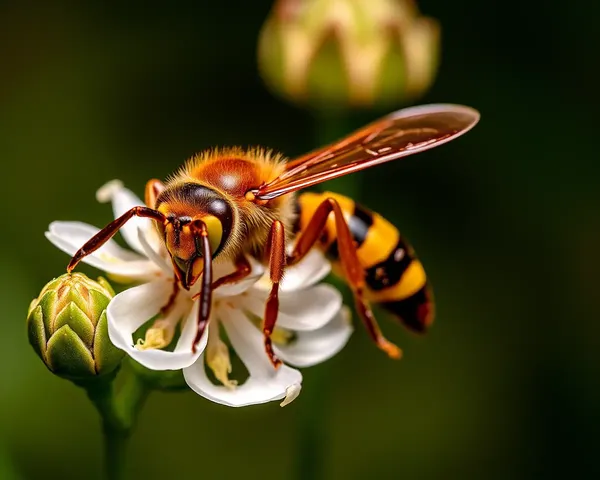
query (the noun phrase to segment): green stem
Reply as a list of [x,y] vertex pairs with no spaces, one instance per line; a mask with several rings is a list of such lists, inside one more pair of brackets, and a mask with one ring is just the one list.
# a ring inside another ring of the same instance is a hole
[[104,442],[105,468],[106,478],[110,480],[120,480],[124,478],[127,449],[131,432],[115,428],[105,421],[103,427]]
[[121,376],[122,386],[117,393],[114,386],[115,374],[87,382],[80,382],[79,386],[85,389],[88,396],[101,416],[104,436],[105,470],[106,478],[110,480],[119,480],[124,478],[125,464],[128,442],[133,430],[138,415],[150,391],[141,378],[127,368]]
[[125,380],[121,387],[115,400],[116,408],[124,422],[130,430],[134,428],[137,417],[149,395],[152,389],[144,380],[129,367],[123,374]]

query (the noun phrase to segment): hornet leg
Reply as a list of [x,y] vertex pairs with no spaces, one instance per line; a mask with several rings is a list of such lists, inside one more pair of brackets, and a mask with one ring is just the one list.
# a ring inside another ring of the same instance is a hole
[[212,303],[212,278],[213,274],[212,263],[212,257],[206,224],[200,220],[196,220],[191,223],[191,230],[194,240],[202,255],[204,262],[201,287],[200,291],[197,328],[196,336],[192,345],[192,352],[196,354],[197,345],[204,333],[209,321],[210,314]]
[[279,220],[272,223],[267,249],[269,257],[269,262],[270,278],[272,282],[272,287],[266,304],[264,317],[263,330],[265,349],[273,366],[277,368],[281,365],[281,361],[276,356],[273,350],[271,337],[277,320],[279,305],[279,284],[283,277],[286,260],[285,249],[285,234],[283,225]]
[[110,223],[96,234],[79,249],[72,258],[67,268],[69,273],[73,270],[82,259],[99,248],[114,236],[123,225],[133,217],[143,217],[152,219],[158,222],[163,222],[167,221],[163,214],[153,209],[146,207],[138,206],[131,209]]
[[344,268],[345,276],[354,296],[355,306],[370,336],[380,349],[387,353],[391,358],[398,359],[403,355],[399,347],[387,340],[383,335],[368,303],[364,297],[365,279],[365,273],[357,255],[357,251],[348,226],[338,202],[332,198],[328,198],[320,204],[305,230],[298,237],[294,250],[287,260],[288,267],[300,261],[316,243],[325,229],[329,215],[333,212],[334,217],[341,262]]

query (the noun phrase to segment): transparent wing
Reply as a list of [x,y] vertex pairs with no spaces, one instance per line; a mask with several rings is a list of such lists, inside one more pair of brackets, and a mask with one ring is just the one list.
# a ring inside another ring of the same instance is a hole
[[480,115],[478,111],[467,106],[448,104],[433,104],[399,110],[362,128],[340,141],[316,150],[289,162],[284,173],[277,178],[253,191],[258,200],[266,200],[376,165],[427,150],[452,140],[467,132],[478,122]]

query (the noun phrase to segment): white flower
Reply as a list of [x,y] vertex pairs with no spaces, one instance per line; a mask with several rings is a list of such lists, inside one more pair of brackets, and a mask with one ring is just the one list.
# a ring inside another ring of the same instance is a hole
[[[168,303],[174,288],[173,270],[167,252],[150,220],[134,218],[121,229],[122,235],[135,252],[121,248],[113,239],[82,261],[106,272],[113,280],[141,283],[116,295],[107,309],[110,340],[141,364],[153,370],[183,370],[186,382],[198,394],[215,402],[231,406],[242,406],[283,399],[282,406],[290,402],[299,394],[303,377],[299,371],[284,364],[277,369],[272,366],[265,351],[260,323],[271,284],[263,266],[250,257],[252,273],[242,281],[221,286],[213,292],[213,303],[209,325],[193,354],[192,343],[196,333],[198,303],[191,298],[198,292],[200,282],[190,291],[180,289],[170,307],[164,314],[160,310]],[[299,367],[315,365],[335,355],[346,343],[352,331],[348,310],[342,307],[341,294],[331,286],[317,283],[329,273],[330,266],[321,253],[313,249],[300,264],[286,270],[286,275],[280,286],[280,306],[276,328],[272,336],[275,353],[283,362]],[[71,256],[99,229],[80,222],[52,222],[46,235],[53,244]],[[115,218],[142,202],[119,182],[112,181],[99,190],[97,196],[100,202],[112,201]],[[226,333],[231,345],[248,370],[249,377],[239,385],[229,377],[231,366],[228,348],[221,338],[221,326]],[[214,279],[233,271],[233,264],[214,262]],[[139,328],[152,321],[143,339],[136,334]],[[208,377],[205,364],[209,366],[220,385],[214,384]],[[179,329],[180,333],[173,351],[164,349],[176,338]]]

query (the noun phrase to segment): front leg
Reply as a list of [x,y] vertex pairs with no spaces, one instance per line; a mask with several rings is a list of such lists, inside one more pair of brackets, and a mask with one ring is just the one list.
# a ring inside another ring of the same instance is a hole
[[[198,246],[200,250],[201,256],[204,262],[199,300],[197,331],[196,336],[192,345],[192,352],[196,353],[198,343],[203,335],[209,321],[212,303],[212,278],[213,274],[212,259],[212,254],[208,237],[208,231],[205,223],[201,220],[194,220],[191,224],[191,232],[195,242]],[[193,272],[193,268],[190,267],[189,271]]]
[[274,330],[277,319],[279,307],[279,300],[278,295],[279,289],[279,285],[283,277],[286,259],[285,248],[285,234],[283,224],[279,221],[274,221],[271,228],[267,246],[267,251],[269,258],[269,270],[272,287],[266,303],[263,326],[264,344],[266,352],[271,362],[276,369],[283,363],[276,356],[273,350],[271,336]]
[[[219,278],[213,282],[211,287],[213,291],[222,286],[228,284],[235,283],[242,280],[248,276],[251,272],[251,266],[248,260],[244,255],[240,255],[240,257],[236,260],[235,265],[235,270],[231,273]],[[196,293],[192,298],[194,300],[200,299],[200,293]]]
[[242,254],[237,259],[235,263],[235,269],[233,272],[215,280],[212,285],[213,290],[221,286],[226,284],[235,283],[242,280],[248,276],[251,272],[251,266],[246,256]]
[[106,226],[85,243],[75,254],[72,258],[67,268],[69,274],[83,258],[95,251],[103,245],[114,236],[123,225],[133,217],[142,217],[151,219],[164,224],[167,220],[163,214],[151,208],[139,206],[132,208]]
[[179,284],[178,278],[174,278],[173,281],[173,289],[171,294],[166,304],[161,308],[160,312],[164,315],[169,311],[174,304],[180,289]]

